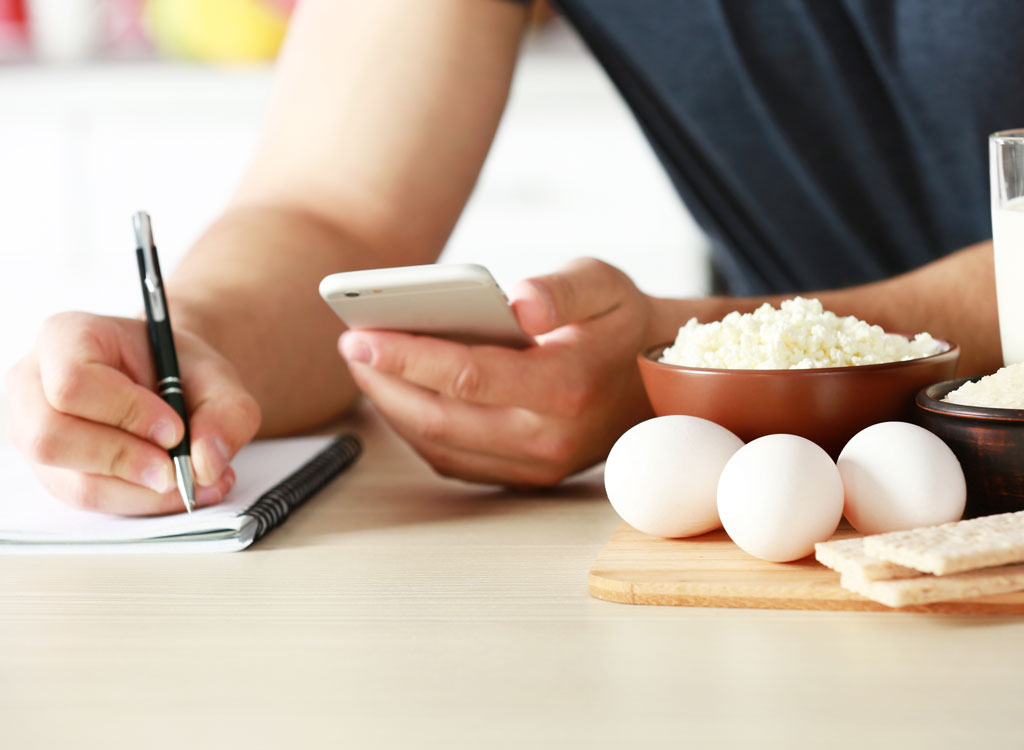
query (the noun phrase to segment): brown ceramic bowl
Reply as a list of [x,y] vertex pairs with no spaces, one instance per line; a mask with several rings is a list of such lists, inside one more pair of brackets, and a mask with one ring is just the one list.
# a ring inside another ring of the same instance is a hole
[[965,517],[1024,510],[1024,410],[978,407],[947,403],[940,399],[973,377],[935,383],[921,390],[916,397],[916,421],[943,439],[958,457],[964,471],[968,493]]
[[668,344],[661,344],[647,349],[638,355],[640,373],[650,402],[656,415],[684,414],[705,418],[728,428],[745,441],[773,433],[797,434],[814,441],[835,457],[854,434],[874,423],[892,420],[911,420],[915,395],[925,385],[953,377],[960,350],[955,343],[941,341],[944,351],[928,357],[886,364],[795,370],[751,370],[698,368],[665,364],[657,361]]

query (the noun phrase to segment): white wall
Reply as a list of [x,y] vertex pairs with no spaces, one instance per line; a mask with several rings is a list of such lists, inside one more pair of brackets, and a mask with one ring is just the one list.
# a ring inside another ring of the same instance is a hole
[[[80,67],[0,66],[0,371],[4,371],[29,348],[44,317],[63,308],[133,315],[141,303],[130,229],[130,213],[141,208],[151,212],[165,270],[172,266],[222,206],[240,174],[254,142],[270,85],[269,69],[221,69],[162,63],[107,64]],[[707,290],[703,239],[680,204],[638,129],[604,76],[571,36],[560,32],[532,41],[523,57],[508,110],[475,193],[446,250],[444,260],[485,262],[504,286],[526,275],[547,271],[580,254],[597,256],[628,270],[645,292],[691,296]]]

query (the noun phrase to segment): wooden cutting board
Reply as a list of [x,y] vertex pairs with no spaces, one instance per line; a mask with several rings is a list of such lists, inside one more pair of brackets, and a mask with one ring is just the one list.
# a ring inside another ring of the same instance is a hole
[[[902,608],[895,610],[840,588],[838,573],[826,568],[810,557],[792,563],[771,563],[754,558],[741,550],[721,530],[690,539],[668,540],[646,535],[623,523],[590,568],[589,592],[598,599],[629,604],[774,609],[895,611],[994,614],[1024,614],[1024,592]],[[851,537],[858,533],[844,524],[833,538]]]

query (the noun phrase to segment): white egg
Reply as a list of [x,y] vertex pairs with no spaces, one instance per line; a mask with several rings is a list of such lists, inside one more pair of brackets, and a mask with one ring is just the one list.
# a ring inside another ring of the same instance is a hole
[[796,560],[811,554],[815,543],[827,540],[835,531],[842,516],[843,490],[837,466],[823,449],[805,438],[786,434],[774,434],[753,440],[734,454],[722,471],[717,492],[718,508],[723,526],[733,541],[746,552],[758,558],[776,562]]
[[864,535],[933,525],[961,519],[966,500],[966,484],[961,465],[952,451],[939,437],[920,426],[904,422],[884,422],[866,428],[851,438],[839,456],[838,465],[845,490],[845,516],[854,527]]
[[716,489],[720,472],[728,460],[744,443],[732,432],[710,421],[695,417],[673,415],[654,418],[636,425],[622,435],[611,449],[605,465],[605,486],[609,500],[620,517],[636,529],[652,535],[669,538],[697,535],[720,527],[716,499]]

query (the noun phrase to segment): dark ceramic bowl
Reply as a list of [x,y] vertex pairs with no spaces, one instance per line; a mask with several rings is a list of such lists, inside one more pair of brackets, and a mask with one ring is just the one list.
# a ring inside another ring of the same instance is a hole
[[938,354],[912,360],[874,365],[794,370],[750,370],[701,368],[672,365],[656,361],[669,343],[649,348],[638,355],[640,373],[651,405],[657,415],[683,414],[705,418],[728,428],[745,441],[773,433],[797,434],[814,441],[835,457],[854,434],[874,423],[893,420],[911,420],[915,395],[924,385],[953,377],[960,350],[955,343],[939,341],[946,348]]
[[936,383],[922,389],[916,396],[915,420],[942,438],[957,456],[964,471],[968,493],[965,517],[969,517],[1024,510],[1024,410],[968,406],[944,402],[942,398],[965,382],[979,378],[964,378]]

